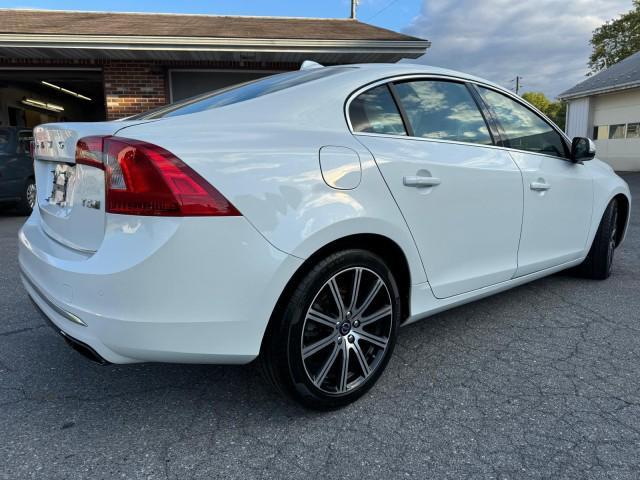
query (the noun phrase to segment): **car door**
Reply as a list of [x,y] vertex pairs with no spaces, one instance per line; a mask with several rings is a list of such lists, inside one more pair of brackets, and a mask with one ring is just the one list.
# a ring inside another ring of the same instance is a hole
[[421,256],[433,294],[439,298],[445,298],[509,280],[515,274],[523,208],[521,174],[507,151],[495,147],[484,119],[468,87],[461,82],[422,78],[380,85],[359,94],[349,105],[349,116],[354,134],[372,152],[381,172],[411,231]]
[[514,160],[522,172],[524,192],[524,213],[516,276],[521,276],[580,258],[585,248],[591,223],[593,198],[593,180],[588,168],[583,164],[570,162],[570,151],[566,140],[550,123],[521,102],[493,89],[477,86],[478,91],[498,125],[501,145],[508,148]]

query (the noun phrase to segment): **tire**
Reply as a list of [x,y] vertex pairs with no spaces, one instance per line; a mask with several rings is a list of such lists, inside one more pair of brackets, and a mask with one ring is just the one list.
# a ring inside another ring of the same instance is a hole
[[[381,258],[365,250],[353,249],[332,254],[315,265],[301,280],[280,311],[276,313],[263,345],[260,360],[263,372],[278,390],[307,407],[320,410],[336,409],[355,401],[372,387],[385,369],[395,345],[401,313],[400,293],[392,272]],[[353,290],[357,292],[354,302]]]
[[618,209],[616,200],[612,200],[607,207],[604,213],[587,257],[582,264],[577,267],[577,273],[586,278],[601,280],[607,279],[611,273],[617,238]]
[[17,209],[20,214],[29,215],[31,214],[37,200],[36,197],[36,186],[34,178],[29,178],[25,183],[22,193],[21,198],[17,205]]

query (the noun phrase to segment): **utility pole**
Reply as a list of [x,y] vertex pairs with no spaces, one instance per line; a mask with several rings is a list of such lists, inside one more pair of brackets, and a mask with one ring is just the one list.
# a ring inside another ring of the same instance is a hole
[[351,0],[351,16],[350,18],[355,20],[356,18],[356,10],[359,3],[359,0]]
[[522,77],[517,75],[515,79],[515,93],[519,95],[519,91],[522,85],[521,84]]

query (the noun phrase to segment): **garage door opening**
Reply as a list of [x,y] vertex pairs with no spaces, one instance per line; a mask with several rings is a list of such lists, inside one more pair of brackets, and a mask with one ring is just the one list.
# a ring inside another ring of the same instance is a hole
[[61,121],[98,121],[106,119],[102,71],[98,69],[94,70],[2,69],[0,73],[0,126],[10,126],[32,128],[38,124]]

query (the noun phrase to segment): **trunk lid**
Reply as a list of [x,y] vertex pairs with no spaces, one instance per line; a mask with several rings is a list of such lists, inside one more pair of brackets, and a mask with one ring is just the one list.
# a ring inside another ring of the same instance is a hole
[[77,165],[75,161],[75,152],[77,141],[85,136],[101,136],[114,135],[119,131],[129,126],[147,122],[139,121],[126,121],[87,123],[55,123],[38,126],[34,130],[34,167],[37,189],[37,203],[44,232],[56,241],[76,250],[87,252],[95,252],[103,240],[106,222],[105,207],[105,184],[104,171],[95,167],[84,165]]

